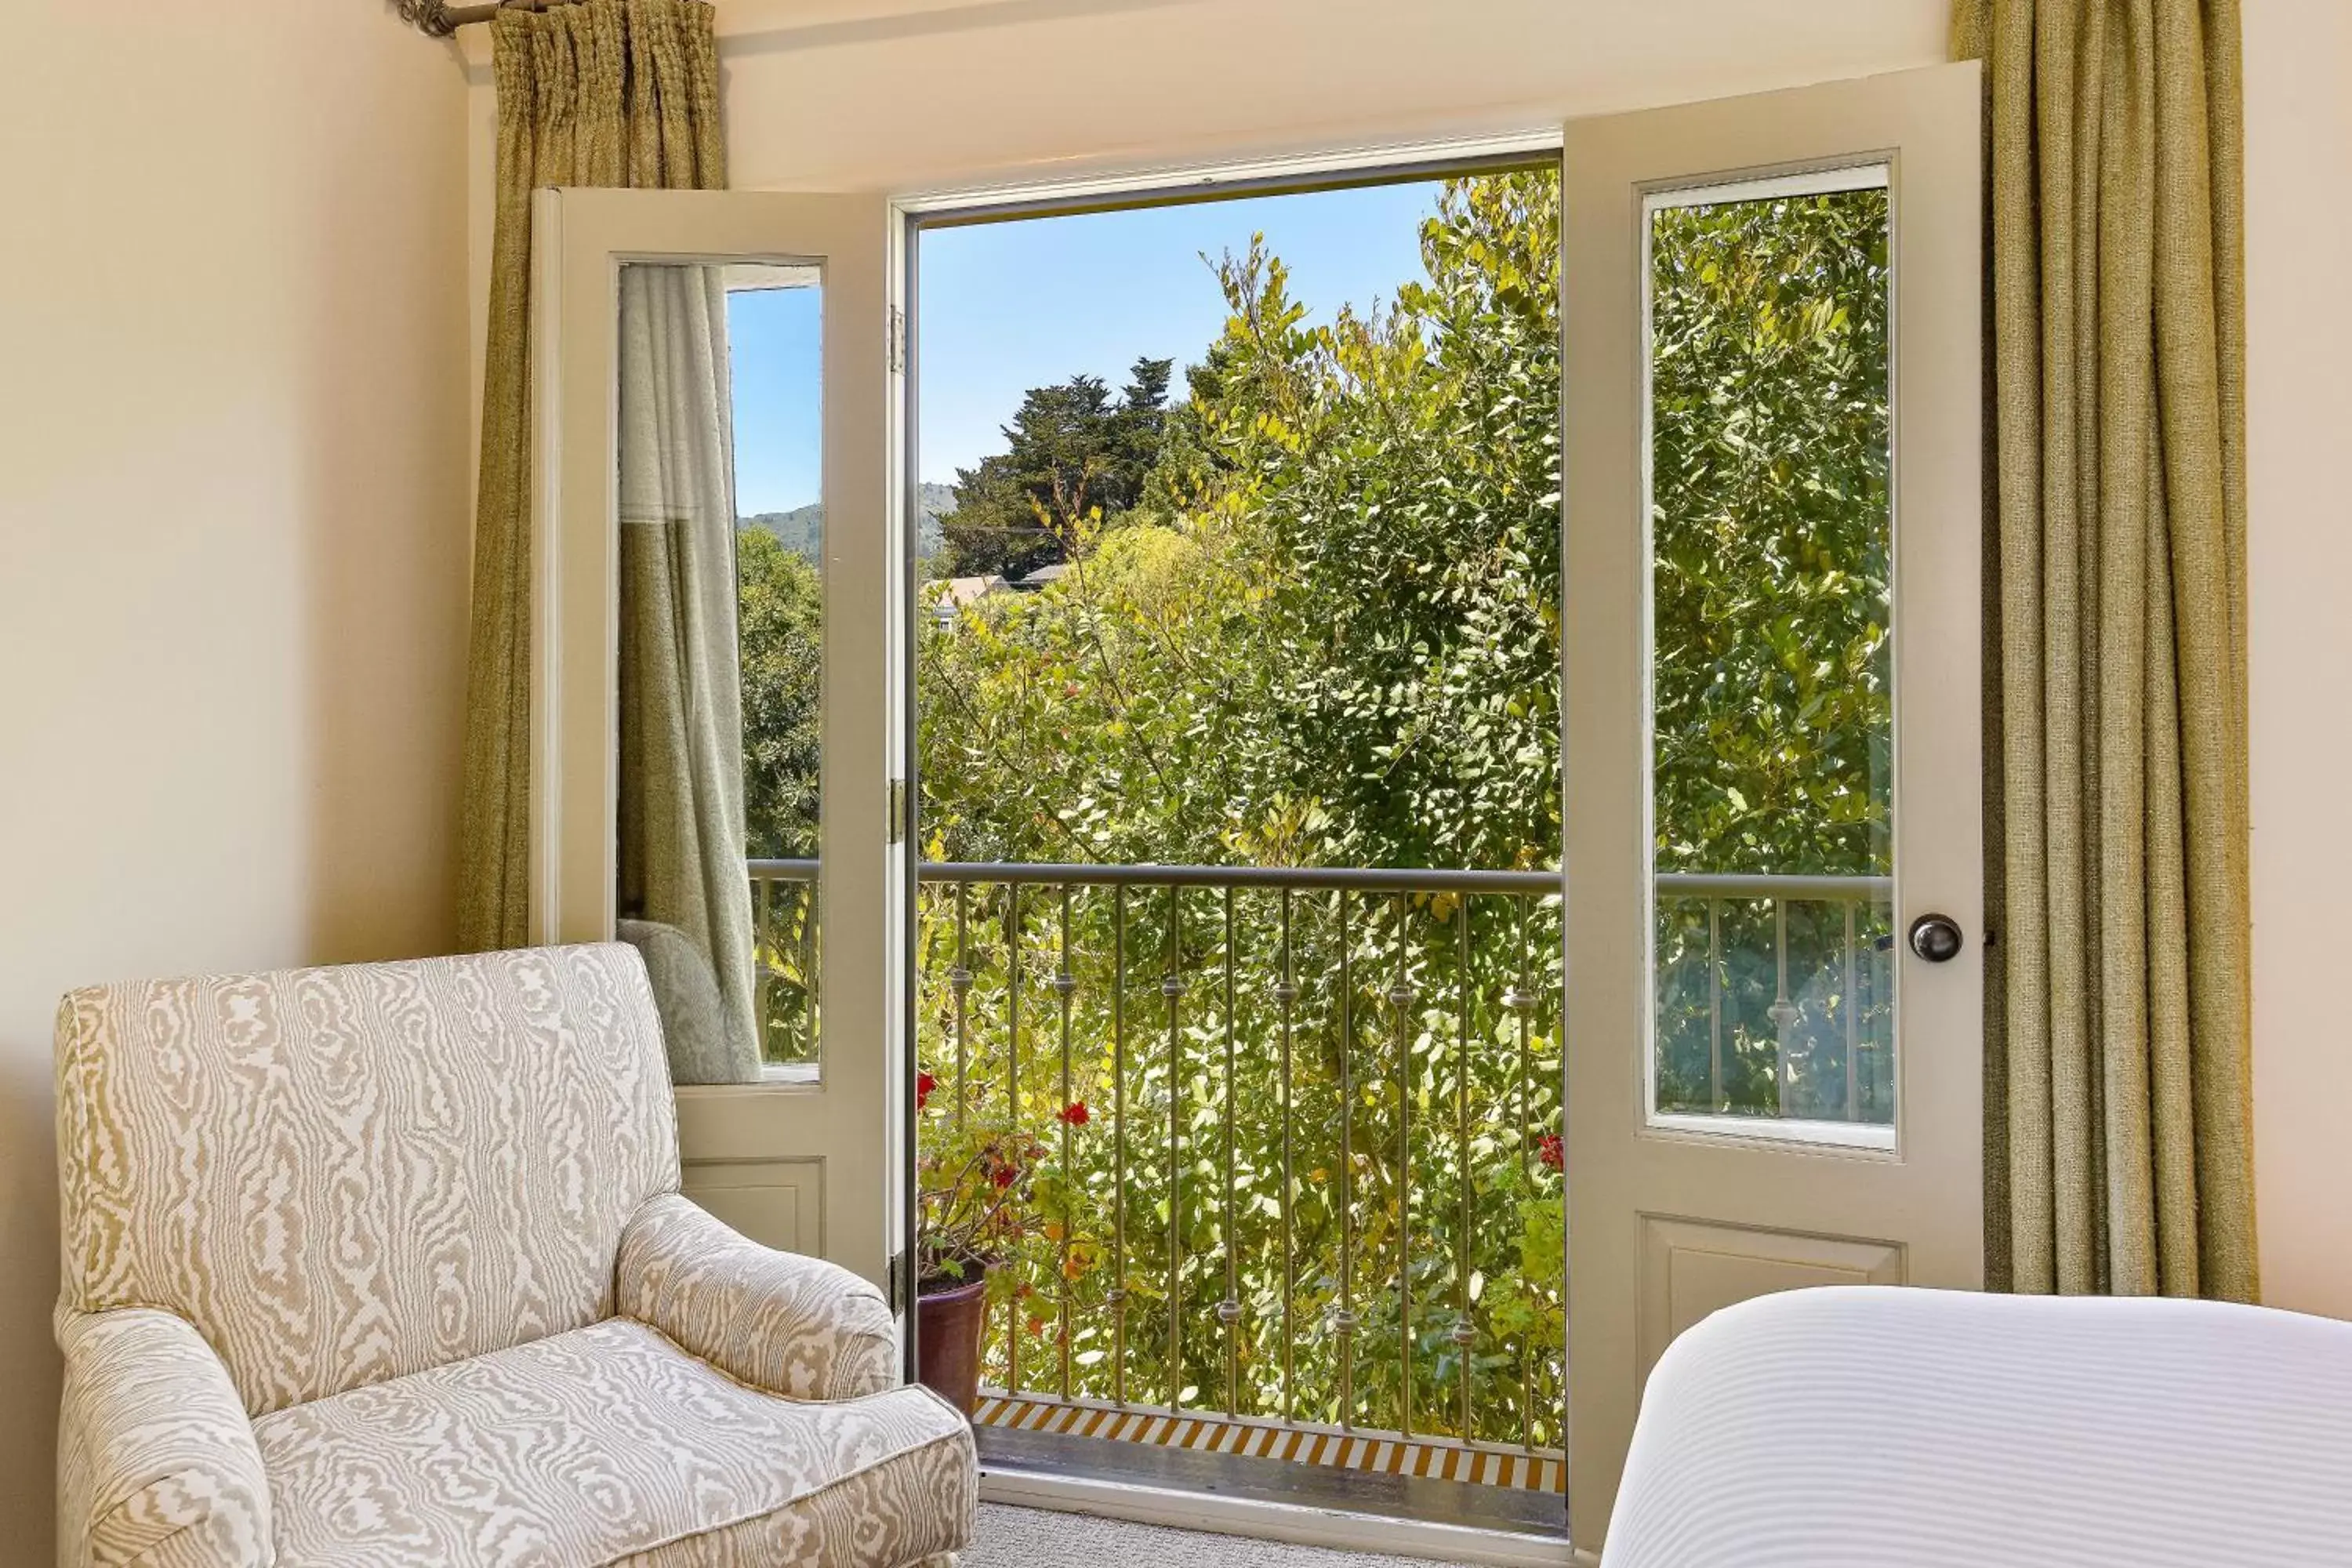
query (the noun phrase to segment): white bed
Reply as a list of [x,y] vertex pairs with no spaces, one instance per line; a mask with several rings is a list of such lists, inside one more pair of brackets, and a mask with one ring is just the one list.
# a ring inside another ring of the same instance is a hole
[[1758,1300],[1716,1313],[1675,1342],[1650,1377],[1604,1549],[1603,1568],[2039,1568],[2042,1563],[2277,1567],[2352,1563],[2352,1324],[2260,1309],[2194,1301],[2028,1298],[1874,1288],[1807,1289]]

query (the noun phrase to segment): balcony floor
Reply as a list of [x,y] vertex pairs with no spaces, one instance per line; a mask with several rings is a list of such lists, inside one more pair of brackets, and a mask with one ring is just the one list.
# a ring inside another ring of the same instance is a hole
[[[1210,1435],[1198,1444],[1112,1439],[1050,1427],[989,1424],[986,1403],[974,1431],[983,1468],[1088,1479],[1498,1531],[1551,1539],[1565,1538],[1566,1514],[1564,1493],[1413,1474],[1405,1467],[1408,1456],[1425,1446],[1382,1442],[1376,1447],[1396,1468],[1377,1469],[1237,1452],[1239,1436],[1270,1430],[1192,1417],[1177,1424],[1152,1418],[1160,1426],[1201,1425]],[[997,1400],[997,1409],[1035,1407],[1036,1402]],[[1460,1451],[1432,1447],[1439,1457]]]
[[972,1546],[959,1558],[960,1568],[1097,1568],[1105,1563],[1152,1564],[1157,1568],[1444,1568],[1431,1560],[1347,1552],[1198,1531],[1167,1529],[1071,1513],[982,1504]]
[[1555,1451],[1524,1452],[1471,1447],[1448,1440],[1410,1440],[1343,1433],[1197,1413],[1176,1415],[1150,1408],[1116,1409],[1044,1395],[1009,1395],[985,1394],[974,1416],[976,1426],[1156,1446],[1411,1478],[1472,1483],[1485,1487],[1558,1495],[1564,1483],[1564,1457]]

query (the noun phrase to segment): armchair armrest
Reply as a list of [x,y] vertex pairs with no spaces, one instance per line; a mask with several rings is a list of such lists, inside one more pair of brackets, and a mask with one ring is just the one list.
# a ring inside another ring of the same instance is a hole
[[60,1563],[70,1564],[168,1563],[177,1568],[268,1568],[274,1562],[266,1475],[247,1413],[226,1369],[195,1328],[163,1310],[131,1308],[95,1313],[60,1311],[56,1331],[65,1363],[58,1451]]
[[898,1384],[898,1354],[892,1315],[877,1288],[829,1261],[770,1249],[743,1237],[683,1196],[669,1193],[640,1205],[623,1230],[616,1267],[617,1312],[661,1331],[687,1350],[742,1382],[793,1398],[835,1400],[880,1392]]

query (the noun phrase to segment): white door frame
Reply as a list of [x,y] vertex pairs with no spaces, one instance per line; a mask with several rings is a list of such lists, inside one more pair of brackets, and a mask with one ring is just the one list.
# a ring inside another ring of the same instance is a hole
[[[904,250],[892,276],[905,315],[908,367],[900,420],[910,557],[917,483],[919,231],[927,222],[1004,220],[1129,205],[1156,197],[1278,194],[1360,182],[1369,174],[1427,168],[1432,178],[1485,161],[1532,161],[1559,155],[1562,137],[1557,124],[1518,132],[1465,138],[1358,145],[1316,153],[1150,168],[1095,177],[985,185],[903,195],[891,203],[892,230]],[[1076,1477],[992,1468],[982,1465],[979,1495],[986,1501],[1168,1525],[1336,1550],[1409,1554],[1497,1568],[1539,1568],[1592,1560],[1560,1541],[1507,1531],[1348,1512],[1328,1508],[1110,1483]],[[901,755],[908,785],[909,839],[919,846],[919,759],[914,742],[916,671],[908,656],[899,675],[908,721]],[[911,855],[906,868],[905,942],[912,952],[919,864]],[[906,1038],[914,1039],[914,996],[910,984],[906,1000]],[[904,611],[910,629],[914,606],[911,570]],[[906,1148],[913,1149],[915,1129],[909,1106]]]

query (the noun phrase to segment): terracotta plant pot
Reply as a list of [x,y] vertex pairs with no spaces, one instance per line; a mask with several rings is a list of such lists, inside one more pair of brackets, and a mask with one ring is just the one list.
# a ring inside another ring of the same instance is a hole
[[976,1409],[983,1331],[986,1313],[986,1275],[966,1283],[927,1286],[919,1289],[918,1301],[919,1380],[970,1416]]

